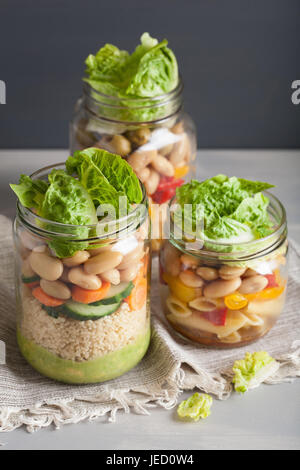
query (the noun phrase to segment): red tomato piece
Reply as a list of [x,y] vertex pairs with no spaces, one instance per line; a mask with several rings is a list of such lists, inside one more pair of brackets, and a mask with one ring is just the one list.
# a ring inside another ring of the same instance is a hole
[[278,284],[276,279],[276,275],[273,273],[271,274],[265,275],[266,279],[267,277],[268,283],[267,288],[278,287]]
[[161,204],[165,202],[166,202],[174,197],[176,193],[176,188],[180,186],[184,183],[184,179],[175,179],[174,177],[170,177],[162,176],[158,187],[156,191],[152,196],[152,200],[156,203]]

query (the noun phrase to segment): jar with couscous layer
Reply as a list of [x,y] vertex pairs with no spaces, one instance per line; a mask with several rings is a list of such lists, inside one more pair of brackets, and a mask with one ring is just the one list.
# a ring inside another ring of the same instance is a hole
[[288,245],[285,212],[279,201],[269,193],[270,204],[268,209],[274,220],[273,232],[269,236],[254,241],[235,244],[239,251],[235,251],[234,244],[214,240],[209,244],[199,244],[199,240],[174,237],[174,222],[172,227],[170,240],[165,240],[160,253],[160,279],[161,299],[166,319],[178,333],[196,343],[214,347],[227,348],[241,346],[252,342],[265,335],[273,327],[283,310],[286,294],[288,270],[287,263]]
[[[154,219],[164,213],[158,206],[167,206],[168,202],[175,194],[176,188],[195,176],[196,143],[195,126],[190,116],[182,111],[182,87],[181,83],[171,92],[159,97],[143,99],[138,97],[125,100],[128,106],[124,105],[124,101],[115,97],[104,95],[91,88],[89,84],[85,83],[83,89],[83,96],[77,103],[70,129],[70,142],[71,152],[89,147],[98,147],[119,155],[126,159],[144,185],[151,204],[151,215]],[[162,228],[153,239],[153,250],[158,250],[162,233]],[[162,227],[164,221],[159,222]]]
[[[149,298],[150,266],[149,227],[146,195],[144,191],[141,207],[145,209],[137,214],[134,209],[123,221],[119,231],[107,231],[107,226],[101,230],[101,222],[96,226],[83,227],[65,225],[44,219],[18,202],[14,231],[16,254],[16,281],[18,314],[17,321],[17,334],[19,347],[26,360],[40,373],[53,379],[67,383],[81,384],[103,382],[121,375],[135,366],[146,353],[150,339]],[[49,168],[35,173],[33,179],[45,179],[49,172]],[[90,235],[79,238],[78,230]],[[62,256],[66,247],[70,252],[70,256]]]

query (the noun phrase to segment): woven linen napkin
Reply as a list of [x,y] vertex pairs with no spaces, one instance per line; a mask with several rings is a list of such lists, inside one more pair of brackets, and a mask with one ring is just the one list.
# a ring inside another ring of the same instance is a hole
[[142,414],[149,414],[150,407],[157,406],[168,408],[175,406],[181,391],[196,388],[212,394],[219,399],[225,399],[229,397],[232,390],[230,374],[228,372],[235,360],[243,357],[246,351],[266,350],[281,362],[281,366],[275,376],[269,379],[267,383],[279,383],[300,375],[300,317],[298,308],[300,299],[300,251],[295,243],[290,242],[290,266],[287,302],[284,312],[276,325],[266,337],[249,346],[231,350],[217,350],[194,346],[178,338],[167,325],[161,313],[158,291],[157,268],[157,259],[153,264],[152,309],[152,338],[150,347],[145,357],[138,366],[120,378],[99,385],[73,386],[61,384],[43,377],[32,369],[21,356],[18,350],[15,337],[14,253],[13,249],[11,221],[0,214],[0,347],[6,344],[6,364],[0,365],[0,432],[10,431],[23,425],[31,432],[54,423],[57,428],[64,424],[76,423],[86,419],[95,419],[106,414],[114,422],[117,410],[132,411]]

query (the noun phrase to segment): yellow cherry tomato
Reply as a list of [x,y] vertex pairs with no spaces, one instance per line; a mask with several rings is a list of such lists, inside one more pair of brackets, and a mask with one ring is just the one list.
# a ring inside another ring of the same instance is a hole
[[200,289],[189,287],[182,283],[182,282],[178,277],[174,277],[164,272],[163,277],[164,281],[167,283],[173,295],[180,300],[185,303],[188,303],[196,298],[201,296],[202,290]]
[[249,301],[252,300],[267,300],[274,299],[278,297],[282,294],[284,290],[284,286],[280,286],[278,287],[266,288],[260,292],[252,294],[245,294],[245,296]]
[[238,310],[243,308],[247,306],[248,302],[248,299],[243,295],[238,292],[236,292],[229,295],[225,296],[224,301],[225,305],[231,310]]
[[184,177],[188,172],[189,170],[189,166],[187,165],[186,165],[179,167],[175,168],[174,174],[174,178],[177,179]]

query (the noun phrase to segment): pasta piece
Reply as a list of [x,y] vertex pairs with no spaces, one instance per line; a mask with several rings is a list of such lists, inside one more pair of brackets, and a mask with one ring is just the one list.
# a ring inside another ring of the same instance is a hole
[[279,316],[283,308],[284,298],[284,293],[281,296],[275,299],[260,301],[256,300],[250,301],[245,311],[246,314],[256,315],[269,316]]
[[187,307],[187,305],[172,295],[170,295],[167,299],[166,303],[167,307],[173,316],[181,318],[186,318],[192,315],[192,311]]
[[247,317],[248,321],[245,325],[245,327],[250,326],[260,326],[264,324],[264,319],[259,316],[255,314],[244,313],[245,316]]
[[246,316],[239,311],[232,311],[228,310],[226,321],[226,326],[217,326],[202,317],[200,312],[193,311],[192,315],[183,317],[184,316],[174,315],[173,313],[168,317],[171,322],[181,324],[187,327],[216,334],[221,339],[227,337],[241,328],[246,324],[248,320]]
[[226,343],[230,343],[232,344],[237,343],[241,341],[241,336],[237,330],[236,332],[235,332],[224,338],[222,338],[222,342]]
[[216,309],[218,305],[217,301],[213,299],[209,299],[203,296],[199,297],[198,297],[190,302],[189,301],[189,306],[195,309],[203,312],[207,312],[212,311]]

